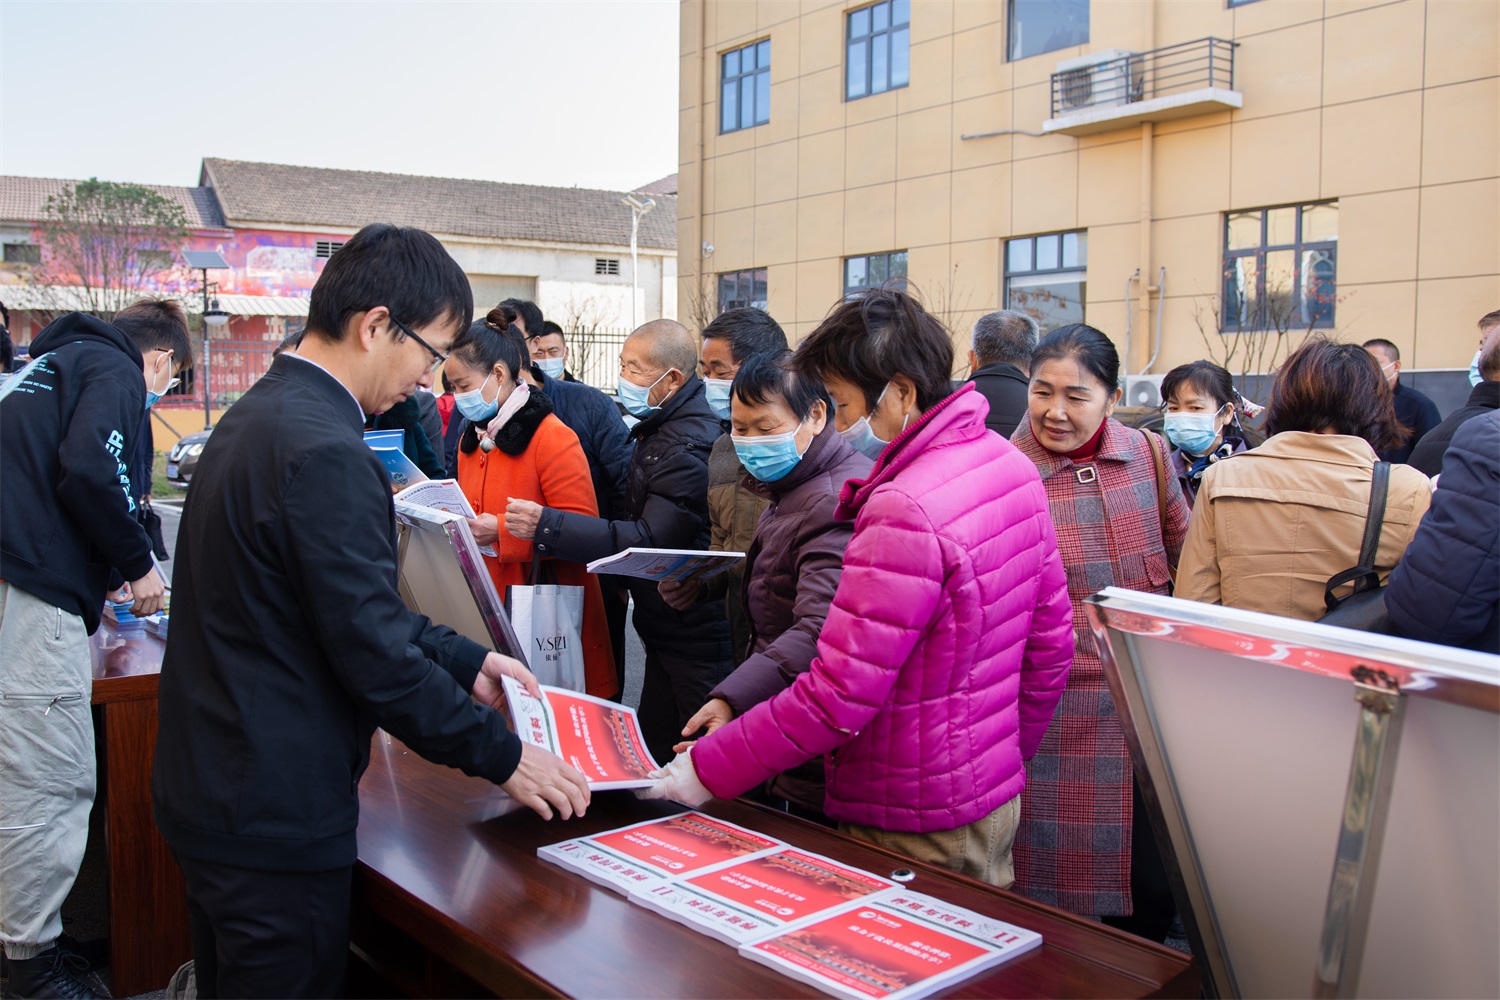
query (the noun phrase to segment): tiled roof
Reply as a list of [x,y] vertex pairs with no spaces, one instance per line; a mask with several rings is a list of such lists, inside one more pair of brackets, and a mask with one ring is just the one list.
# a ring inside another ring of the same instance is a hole
[[[201,183],[215,191],[227,221],[242,226],[258,223],[356,228],[378,221],[417,227],[440,234],[613,246],[629,245],[632,211],[619,202],[626,193],[273,164],[205,158]],[[645,248],[675,249],[677,233],[676,196],[656,195],[657,207],[641,219],[638,243]]]
[[[45,217],[48,197],[59,194],[81,182],[73,180],[11,176],[0,176],[0,220],[28,222],[35,222]],[[202,187],[184,187],[157,185],[142,185],[183,207],[189,229],[225,229],[224,221],[212,192]]]
[[650,195],[678,195],[678,173],[673,173],[634,190],[634,193],[638,193]]

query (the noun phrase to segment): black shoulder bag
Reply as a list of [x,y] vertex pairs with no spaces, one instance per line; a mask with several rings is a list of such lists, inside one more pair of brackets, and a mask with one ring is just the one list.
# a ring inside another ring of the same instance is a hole
[[137,508],[136,515],[138,521],[146,532],[151,543],[153,552],[158,561],[167,561],[170,557],[164,541],[162,521],[160,515],[155,512],[149,499],[142,498]]
[[[1384,591],[1375,565],[1388,491],[1391,463],[1380,461],[1374,465],[1367,521],[1357,565],[1333,576],[1327,582],[1325,592],[1326,613],[1318,619],[1319,623],[1380,634],[1391,634],[1392,630],[1384,599]],[[1341,598],[1334,595],[1337,588],[1353,583],[1351,594]]]

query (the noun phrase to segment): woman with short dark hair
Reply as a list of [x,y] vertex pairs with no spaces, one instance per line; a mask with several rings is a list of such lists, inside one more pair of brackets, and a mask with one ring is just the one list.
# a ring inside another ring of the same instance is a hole
[[826,813],[853,836],[1006,887],[1013,881],[1010,851],[1026,776],[1023,767],[1046,731],[1073,652],[1066,584],[1041,484],[1031,463],[984,425],[988,405],[969,383],[951,394],[952,338],[912,297],[882,288],[840,304],[803,344],[793,362],[797,375],[826,383],[838,432],[875,461],[869,476],[844,483],[834,516],[854,523],[840,580],[809,669],[787,688],[706,736],[674,760],[650,794],[697,805],[712,795],[736,796],[794,765],[827,753]]
[[[1178,576],[1177,597],[1312,621],[1326,613],[1325,590],[1328,579],[1356,565],[1363,537],[1377,452],[1400,441],[1404,430],[1396,419],[1390,389],[1376,361],[1359,345],[1333,343],[1320,337],[1307,341],[1287,358],[1273,380],[1265,425],[1271,435],[1263,445],[1205,471]],[[1400,558],[1431,502],[1429,479],[1407,465],[1392,464],[1376,566],[1383,582]]]
[[1177,479],[1167,470],[1165,445],[1152,433],[1128,428],[1111,416],[1120,397],[1118,353],[1108,337],[1095,328],[1076,323],[1044,335],[1033,354],[1028,417],[1013,437],[1016,446],[1037,464],[1046,490],[1072,599],[1076,654],[1055,719],[1030,766],[1016,846],[1017,889],[1030,897],[1084,915],[1099,916],[1112,925],[1158,941],[1164,939],[1175,911],[1165,871],[1133,781],[1129,754],[1085,612],[1086,598],[1109,585],[1158,594],[1170,594],[1171,572],[1186,533],[1189,511]]

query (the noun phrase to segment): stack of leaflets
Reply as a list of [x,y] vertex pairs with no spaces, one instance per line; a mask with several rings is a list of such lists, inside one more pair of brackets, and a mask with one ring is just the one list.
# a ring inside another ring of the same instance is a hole
[[632,901],[738,948],[741,955],[838,997],[903,999],[923,996],[1039,946],[1041,935],[910,890],[886,879],[694,811],[541,848],[539,856],[628,896]]
[[159,612],[144,619],[147,632],[164,640],[168,639],[168,614],[164,612]]
[[523,741],[555,754],[583,773],[592,789],[643,788],[654,783],[648,775],[659,768],[647,749],[635,709],[571,690],[543,685],[541,700],[531,697],[522,685],[507,676],[502,681],[514,729]]
[[403,450],[405,431],[397,430],[377,430],[364,432],[364,439],[375,452],[385,466],[393,484],[401,488],[426,481],[428,477],[406,456]]
[[[430,480],[424,479],[405,488],[395,495],[394,499],[433,509],[441,510],[471,519],[477,517],[473,507],[454,479]],[[493,545],[479,546],[480,554],[496,558],[497,552]]]
[[103,609],[103,617],[107,620],[111,621],[122,627],[137,625],[141,621],[130,611],[133,605],[132,601],[115,602],[106,600]]
[[603,573],[658,581],[685,582],[691,580],[704,581],[726,570],[745,558],[745,553],[716,551],[645,548],[633,547],[589,563],[586,570],[591,573]]

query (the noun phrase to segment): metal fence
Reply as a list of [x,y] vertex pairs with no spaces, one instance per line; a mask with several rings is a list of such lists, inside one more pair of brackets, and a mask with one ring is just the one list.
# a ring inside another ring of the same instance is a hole
[[1238,43],[1214,37],[1209,37],[1142,53],[1132,53],[1051,74],[1051,118],[1090,109],[1127,104],[1204,88],[1234,89],[1234,51]]
[[569,354],[568,368],[578,380],[607,392],[615,393],[619,370],[619,354],[626,338],[631,331],[623,327],[601,327],[599,328],[571,330],[564,332]]

